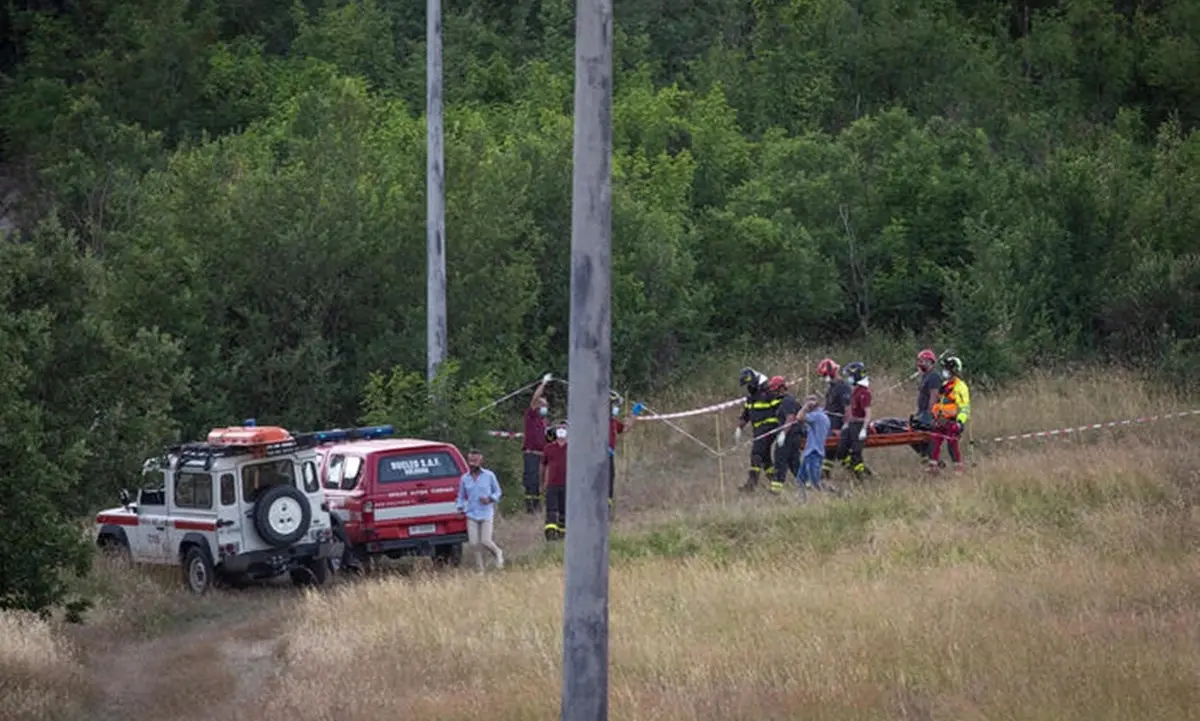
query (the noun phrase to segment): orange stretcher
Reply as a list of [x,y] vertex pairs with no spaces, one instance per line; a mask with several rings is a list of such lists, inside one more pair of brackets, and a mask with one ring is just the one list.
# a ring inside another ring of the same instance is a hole
[[[889,433],[877,433],[869,431],[864,446],[868,448],[875,447],[904,446],[915,444],[922,444],[930,440],[932,434],[928,431],[910,431],[905,432]],[[832,451],[836,449],[839,441],[840,432],[834,431],[829,436],[826,443],[826,451]]]

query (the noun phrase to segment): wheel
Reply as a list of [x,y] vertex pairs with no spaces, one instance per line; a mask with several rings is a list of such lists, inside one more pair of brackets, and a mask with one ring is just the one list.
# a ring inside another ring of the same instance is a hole
[[293,584],[299,587],[315,586],[317,587],[325,585],[329,580],[331,571],[330,562],[326,559],[313,559],[302,568],[292,570],[290,575]]
[[433,558],[435,565],[439,566],[460,567],[462,558],[462,544],[450,544],[437,546],[434,550]]
[[358,552],[351,545],[346,545],[340,558],[340,562],[337,569],[341,572],[349,572],[358,575],[364,575],[370,570],[371,560],[369,556]]
[[213,563],[207,551],[197,546],[189,546],[184,556],[182,567],[185,585],[196,595],[204,595],[212,588],[215,578]]
[[267,488],[256,502],[253,512],[254,526],[260,537],[271,546],[281,548],[289,546],[302,539],[309,529],[312,511],[307,497],[292,485],[274,485]]
[[98,547],[101,553],[107,557],[125,563],[132,563],[132,558],[131,551],[125,538],[112,535],[104,535],[99,538],[97,542]]

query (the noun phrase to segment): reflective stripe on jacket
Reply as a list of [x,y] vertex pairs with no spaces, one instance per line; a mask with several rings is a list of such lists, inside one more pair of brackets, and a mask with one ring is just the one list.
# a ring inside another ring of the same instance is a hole
[[749,398],[745,401],[741,418],[743,422],[749,421],[754,429],[766,431],[780,424],[779,409],[783,399],[767,391],[760,391]]

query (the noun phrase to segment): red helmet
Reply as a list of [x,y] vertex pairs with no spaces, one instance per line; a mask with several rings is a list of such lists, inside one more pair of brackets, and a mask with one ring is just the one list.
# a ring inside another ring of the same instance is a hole
[[927,371],[933,368],[937,362],[937,357],[932,349],[927,348],[919,352],[917,356],[917,367],[921,370]]
[[767,386],[768,390],[775,391],[785,389],[787,385],[785,378],[781,376],[774,376],[769,379]]
[[833,378],[836,377],[840,367],[832,358],[825,358],[818,363],[817,370],[818,376]]

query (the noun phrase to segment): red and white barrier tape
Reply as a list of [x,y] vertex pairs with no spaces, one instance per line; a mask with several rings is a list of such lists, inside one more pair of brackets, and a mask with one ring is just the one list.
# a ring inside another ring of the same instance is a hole
[[642,414],[637,416],[638,420],[669,420],[707,414],[730,408],[743,403],[745,401],[744,397],[691,410],[662,414]]
[[486,432],[490,436],[504,438],[516,439],[523,438],[524,436],[523,432],[515,432],[496,430],[490,430]]
[[[711,413],[730,408],[743,403],[745,399],[740,398],[691,410],[663,414],[644,413],[637,416],[638,421],[654,420],[665,421],[680,418],[689,417]],[[489,436],[504,438],[522,438],[524,433],[499,430],[491,430],[487,432]]]
[[1065,428],[996,437],[983,440],[994,443],[1034,438],[1050,437],[1092,430],[1149,423],[1175,418],[1179,418],[1200,415],[1200,410],[1190,410],[1142,417],[1131,419],[1083,425],[1077,427]]

